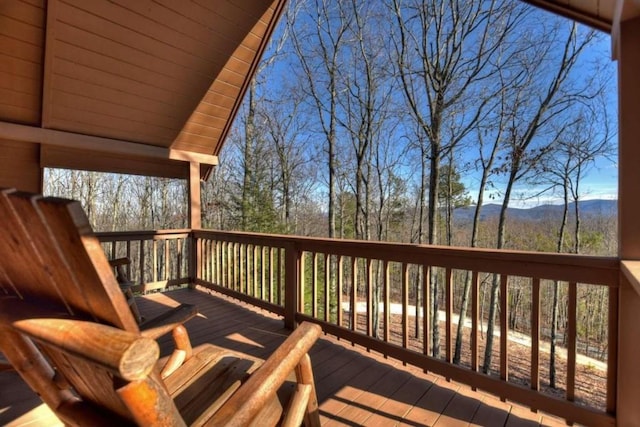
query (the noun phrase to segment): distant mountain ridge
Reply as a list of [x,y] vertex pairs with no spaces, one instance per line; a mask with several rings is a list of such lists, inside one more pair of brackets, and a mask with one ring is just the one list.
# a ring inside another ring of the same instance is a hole
[[[546,219],[558,219],[562,216],[563,205],[551,204],[546,204],[530,208],[508,208],[507,213],[507,218],[532,221],[538,221]],[[587,217],[602,216],[607,217],[617,216],[617,200],[611,200],[595,199],[589,200],[579,201],[580,217]],[[475,206],[469,206],[454,210],[454,221],[464,222],[468,222],[472,221],[475,210]],[[502,206],[498,204],[488,204],[482,206],[480,219],[484,220],[498,217]],[[574,203],[570,203],[569,208],[569,218],[574,218]]]

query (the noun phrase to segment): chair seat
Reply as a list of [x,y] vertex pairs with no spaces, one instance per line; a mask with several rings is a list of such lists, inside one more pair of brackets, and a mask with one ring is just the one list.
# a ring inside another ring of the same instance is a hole
[[[165,384],[178,409],[186,424],[192,426],[206,426],[208,421],[215,413],[264,361],[244,354],[238,353],[209,344],[205,344],[194,349],[194,355],[179,368],[165,379]],[[281,388],[276,396],[261,412],[256,418],[256,426],[275,425],[280,419],[283,412],[283,402],[288,402],[295,388],[295,378],[290,378]]]

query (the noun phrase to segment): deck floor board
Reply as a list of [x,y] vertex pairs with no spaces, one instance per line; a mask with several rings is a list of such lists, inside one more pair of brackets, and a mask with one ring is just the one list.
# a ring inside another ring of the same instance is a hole
[[[500,400],[489,394],[473,391],[468,387],[384,357],[326,334],[319,340],[310,352],[320,406],[322,424],[327,426],[388,425],[422,426],[426,425],[445,426],[514,426],[563,425],[564,420],[533,412],[528,408]],[[137,299],[142,315],[149,319],[170,307],[183,303],[195,304],[199,310],[199,316],[189,321],[186,326],[194,346],[209,343],[264,359],[272,353],[288,334],[280,317],[224,296],[186,289],[163,293],[151,294]],[[0,425],[17,426],[41,426],[62,425],[26,386],[14,372],[0,372]],[[163,355],[171,351],[171,338],[167,336],[159,341]]]

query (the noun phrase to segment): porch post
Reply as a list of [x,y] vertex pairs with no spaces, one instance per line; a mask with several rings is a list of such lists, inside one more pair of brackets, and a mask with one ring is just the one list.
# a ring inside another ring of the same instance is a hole
[[[619,98],[619,195],[618,199],[619,254],[621,260],[640,261],[640,17],[620,23],[618,70]],[[617,401],[616,413],[619,426],[640,426],[640,421],[640,338],[640,295],[634,284],[621,273],[619,295]]]
[[[201,228],[201,198],[200,175],[200,164],[196,162],[190,162],[189,170],[188,189],[189,187],[188,212],[189,220],[188,227],[192,230]],[[199,266],[200,258],[200,253],[196,239],[192,232],[190,239],[189,264],[189,274],[191,281],[190,286],[193,286],[200,270]]]
[[190,162],[189,187],[189,228],[194,229],[201,229],[201,198],[200,175],[200,163],[194,162]]

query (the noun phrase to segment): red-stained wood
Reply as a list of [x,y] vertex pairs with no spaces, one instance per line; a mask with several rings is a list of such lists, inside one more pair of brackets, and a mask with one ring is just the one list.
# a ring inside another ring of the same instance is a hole
[[509,326],[508,321],[508,276],[503,274],[500,278],[500,378],[504,381],[508,381],[509,375],[508,335]]
[[478,348],[478,339],[479,307],[479,275],[477,271],[472,272],[471,287],[472,296],[471,305],[471,320],[472,324],[471,329],[471,370],[475,372],[478,370],[478,359],[479,355]]
[[568,401],[575,401],[575,385],[576,363],[576,346],[577,324],[577,284],[572,282],[573,283],[569,283],[568,296],[568,310],[567,317],[568,323],[567,328],[568,330],[567,361],[566,397]]
[[318,326],[306,323],[299,326],[287,339],[243,385],[208,422],[213,425],[244,425],[254,419],[262,407],[272,398],[275,391],[283,384],[287,377],[297,366],[319,336],[321,331]]
[[609,289],[608,301],[609,305],[608,326],[608,348],[609,352],[607,360],[608,365],[607,374],[607,389],[606,408],[609,413],[614,413],[616,408],[618,363],[617,355],[618,349],[618,327],[617,323],[618,317],[618,309],[619,305],[617,289]]
[[391,307],[390,302],[390,286],[389,265],[388,261],[384,260],[382,268],[383,268],[383,287],[384,309],[384,329],[383,338],[385,342],[389,342],[390,322],[390,311]]
[[539,368],[540,336],[540,279],[536,278],[533,278],[532,283],[532,296],[531,319],[531,371],[530,382],[532,390],[539,390],[540,386]]
[[425,264],[422,267],[422,279],[423,301],[423,354],[428,355],[430,351],[431,345],[430,339],[431,335],[431,318],[430,314],[431,306],[430,277],[431,268]]
[[358,259],[353,256],[350,259],[351,276],[350,297],[350,329],[354,331],[357,329],[358,314],[357,310],[358,296]]
[[409,336],[408,325],[409,308],[408,306],[409,294],[408,289],[409,281],[408,264],[404,263],[402,265],[402,279],[401,283],[402,291],[401,289],[402,301],[402,345],[406,348],[408,341],[408,334]]
[[[453,363],[453,351],[452,353],[453,341],[452,319],[453,311],[453,297],[452,274],[452,270],[448,267],[445,272],[445,313],[446,317],[445,328],[445,349],[446,359],[449,363]],[[462,322],[462,319],[458,320]]]

